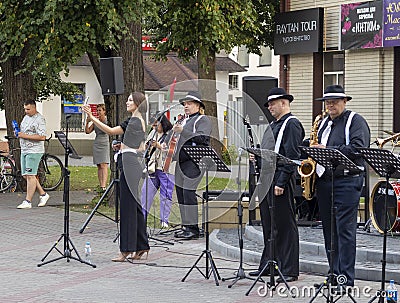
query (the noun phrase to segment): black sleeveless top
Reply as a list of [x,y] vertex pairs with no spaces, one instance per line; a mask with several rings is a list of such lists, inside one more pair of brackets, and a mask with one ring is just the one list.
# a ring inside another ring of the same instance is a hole
[[143,129],[141,120],[139,118],[135,117],[131,117],[126,120],[120,124],[121,128],[124,130],[124,134],[122,136],[122,141],[127,147],[136,149],[139,148],[140,144],[145,140],[145,133]]

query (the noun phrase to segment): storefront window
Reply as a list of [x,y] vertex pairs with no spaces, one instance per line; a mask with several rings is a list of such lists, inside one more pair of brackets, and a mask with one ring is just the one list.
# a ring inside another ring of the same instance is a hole
[[344,52],[325,52],[324,55],[324,87],[335,84],[344,85],[344,76],[343,78],[344,70]]

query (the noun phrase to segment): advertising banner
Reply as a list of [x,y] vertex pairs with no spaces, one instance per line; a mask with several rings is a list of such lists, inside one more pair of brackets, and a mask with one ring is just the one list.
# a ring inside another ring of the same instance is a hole
[[69,101],[65,99],[63,101],[64,113],[67,114],[82,114],[83,97],[84,96],[80,94],[76,94],[74,95],[74,99],[73,101]]
[[382,41],[383,35],[382,17],[383,3],[382,1],[373,1],[369,2],[346,4],[341,5],[341,49],[371,48],[382,47],[383,45]]
[[323,16],[323,8],[315,8],[313,9],[308,9],[277,14],[275,19],[276,23],[276,29],[274,37],[274,53],[278,55],[294,54],[319,52],[322,51]]
[[384,29],[383,34],[383,46],[385,47],[400,46],[400,0],[384,0],[383,9],[383,25]]

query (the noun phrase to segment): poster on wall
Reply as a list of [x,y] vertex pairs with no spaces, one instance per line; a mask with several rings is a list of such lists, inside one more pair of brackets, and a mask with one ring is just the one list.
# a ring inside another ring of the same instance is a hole
[[382,17],[383,5],[382,1],[373,1],[371,2],[367,2],[347,4],[341,5],[341,48],[343,50],[347,49],[366,48],[374,48],[383,46],[382,40],[383,34]]
[[384,0],[383,9],[383,25],[384,29],[383,34],[383,46],[386,47],[400,46],[400,0]]
[[62,103],[63,103],[64,110],[64,114],[82,114],[82,107],[84,98],[82,94],[74,94],[74,100],[72,101],[67,100],[64,98]]
[[322,51],[323,16],[324,12],[322,8],[313,8],[315,9],[310,9],[281,13],[276,15],[275,19],[276,25],[276,29],[274,37],[274,53],[277,55],[281,55],[318,52]]

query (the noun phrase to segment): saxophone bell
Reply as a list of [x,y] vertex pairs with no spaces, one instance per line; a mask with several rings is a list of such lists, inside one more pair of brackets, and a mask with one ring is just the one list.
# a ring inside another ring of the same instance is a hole
[[315,161],[308,159],[304,159],[301,164],[298,168],[298,172],[302,178],[307,178],[313,175],[315,171]]

